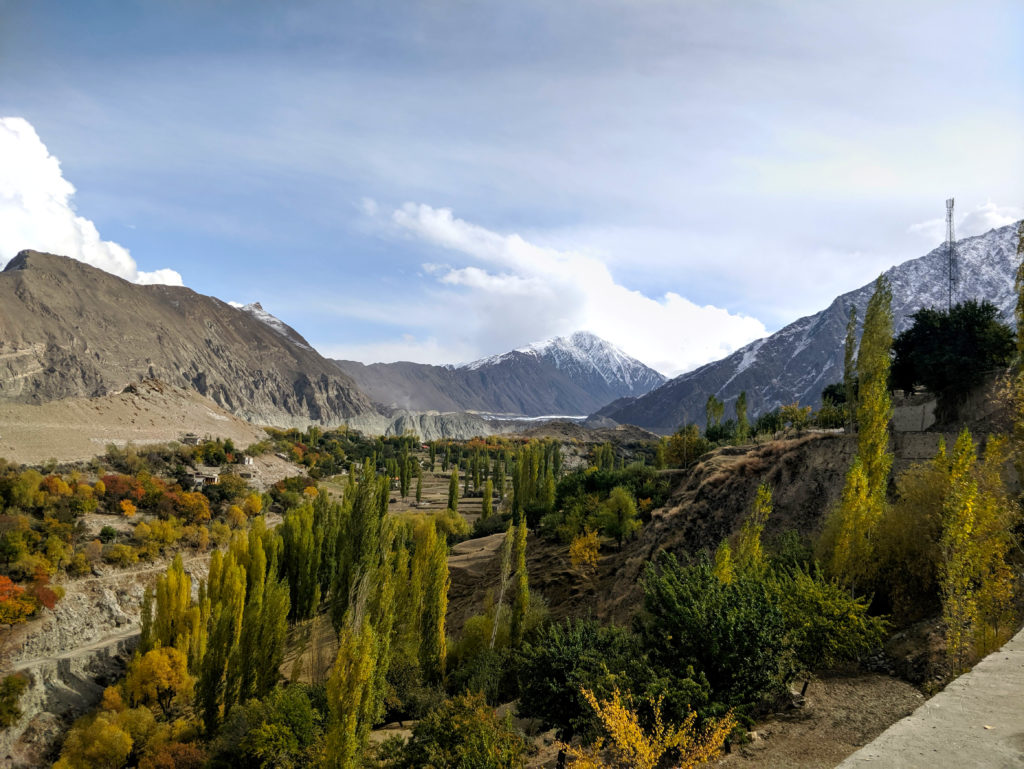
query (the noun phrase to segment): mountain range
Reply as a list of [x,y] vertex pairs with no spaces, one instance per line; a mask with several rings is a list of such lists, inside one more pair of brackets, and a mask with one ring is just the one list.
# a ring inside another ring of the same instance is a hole
[[566,337],[558,337],[466,364],[442,366],[406,362],[365,364],[346,360],[333,361],[373,400],[387,410],[398,409],[413,411],[466,411],[497,415],[534,417],[551,415],[584,416],[619,398],[643,395],[664,382],[665,377],[594,334],[580,331]]
[[0,273],[0,399],[23,403],[40,403],[78,396],[104,396],[144,379],[156,379],[197,391],[229,411],[259,424],[304,426],[312,421],[327,425],[340,424],[352,416],[374,410],[370,400],[338,368],[319,355],[294,330],[275,328],[252,307],[244,311],[186,288],[162,285],[137,285],[68,257],[23,250]]
[[[727,403],[727,416],[731,414],[730,406],[742,390],[747,393],[749,414],[756,415],[795,401],[805,405],[818,405],[824,387],[843,378],[843,345],[850,306],[855,307],[861,320],[874,287],[873,282],[838,297],[823,311],[797,320],[773,334],[744,346],[727,357],[678,376],[639,398],[623,398],[599,410],[595,416],[667,433],[688,422],[704,423],[706,401],[712,394]],[[1007,322],[1013,323],[1015,302],[1014,279],[1019,260],[1017,253],[1017,224],[996,228],[982,235],[961,239],[957,244],[959,275],[954,301],[969,299],[988,300],[1000,308]],[[910,326],[912,314],[923,307],[945,308],[948,300],[947,248],[944,244],[924,256],[899,264],[884,273],[892,285],[894,329],[898,333]]]

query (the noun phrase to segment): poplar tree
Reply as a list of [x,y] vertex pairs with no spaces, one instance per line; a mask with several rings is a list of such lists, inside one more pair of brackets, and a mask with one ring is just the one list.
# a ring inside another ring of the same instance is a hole
[[752,511],[743,524],[737,542],[735,553],[732,557],[733,562],[738,570],[749,573],[762,573],[766,566],[761,539],[765,524],[773,509],[772,492],[771,487],[766,483],[762,483],[758,487]]
[[516,534],[513,546],[513,559],[515,566],[515,582],[512,609],[510,637],[513,648],[519,648],[522,643],[526,619],[529,609],[530,597],[526,557],[527,535],[525,516],[521,516],[516,530]]
[[497,491],[497,497],[499,501],[504,500],[506,481],[504,463],[499,460],[496,462],[495,475],[496,480],[495,487]]
[[742,391],[738,396],[735,404],[737,424],[737,442],[742,443],[746,441],[749,435],[748,405],[746,392]]
[[375,649],[376,641],[371,624],[365,617],[362,623],[353,628],[352,617],[348,614],[339,633],[339,647],[327,686],[327,697],[330,714],[330,727],[327,735],[325,756],[326,764],[334,769],[356,769],[367,743],[371,724],[368,712],[375,671]]
[[706,403],[706,432],[711,430],[711,428],[720,424],[724,411],[724,403],[713,394],[710,394]]
[[492,515],[492,509],[493,483],[489,478],[484,484],[484,488],[482,502],[482,510],[481,519],[486,520]]
[[422,471],[417,464],[417,480],[415,492],[415,498],[417,503],[422,502],[422,480],[423,482]]
[[444,536],[439,536],[435,526],[431,525],[428,529],[422,545],[426,559],[426,570],[424,576],[424,598],[421,629],[420,663],[424,676],[430,682],[438,683],[444,680],[447,651],[446,647],[445,618],[447,610],[450,579],[447,560],[448,554],[447,542]]
[[943,510],[943,524],[941,546],[943,557],[940,580],[947,653],[955,673],[961,672],[967,667],[978,617],[977,583],[976,574],[978,570],[975,535],[978,488],[976,480],[972,477],[976,458],[975,447],[968,431],[964,430],[956,442],[952,457],[949,491]]
[[459,492],[458,485],[458,464],[452,466],[448,494],[448,509],[457,512],[458,510]]
[[886,494],[892,458],[889,448],[889,423],[892,417],[892,405],[888,386],[892,341],[891,286],[882,274],[876,281],[875,290],[868,302],[857,359],[858,393],[857,413],[858,433],[858,447],[855,459],[847,475],[839,506],[830,513],[819,546],[823,560],[831,564],[831,573],[853,589],[859,586],[873,561],[875,532],[886,508]]
[[852,431],[855,424],[857,406],[856,383],[857,378],[856,367],[856,346],[857,314],[856,305],[850,305],[849,314],[844,345],[844,367],[843,380],[845,396],[848,430]]
[[863,332],[857,358],[858,390],[857,419],[858,423],[858,455],[863,463],[870,496],[880,512],[884,499],[893,455],[888,451],[889,435],[888,428],[893,412],[888,384],[893,337],[892,292],[888,280],[882,275],[877,279],[874,293],[869,301],[865,315]]

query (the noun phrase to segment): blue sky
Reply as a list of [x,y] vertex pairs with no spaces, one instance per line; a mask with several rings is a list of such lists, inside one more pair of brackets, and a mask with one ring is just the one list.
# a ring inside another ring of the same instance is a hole
[[1024,6],[1017,2],[572,2],[168,2],[0,2],[0,117],[23,118],[0,145],[0,261],[61,229],[60,215],[92,222],[98,239],[78,219],[64,249],[143,283],[175,270],[188,287],[229,301],[260,301],[331,357],[439,362],[468,360],[580,328],[592,329],[668,375],[694,367],[825,305],[837,294],[866,283],[892,264],[924,254],[942,239],[943,199],[956,195],[963,235],[1019,218],[1024,197]]

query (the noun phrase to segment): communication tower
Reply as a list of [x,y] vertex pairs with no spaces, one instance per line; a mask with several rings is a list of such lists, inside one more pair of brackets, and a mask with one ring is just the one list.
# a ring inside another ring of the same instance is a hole
[[957,252],[954,225],[954,198],[946,199],[946,240],[948,283],[948,311],[952,308],[959,278]]

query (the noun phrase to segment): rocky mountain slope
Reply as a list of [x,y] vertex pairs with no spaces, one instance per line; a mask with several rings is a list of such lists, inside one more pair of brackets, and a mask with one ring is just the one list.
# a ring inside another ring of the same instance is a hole
[[[836,298],[828,308],[812,316],[801,318],[770,336],[747,345],[731,355],[673,379],[644,396],[613,403],[598,412],[599,416],[667,433],[686,422],[704,423],[706,398],[713,393],[727,403],[726,415],[732,415],[731,405],[742,390],[747,392],[749,413],[756,415],[787,403],[818,404],[823,387],[842,379],[844,337],[850,305],[854,305],[861,320],[873,289],[873,283]],[[1016,225],[1009,225],[958,242],[960,280],[956,299],[987,299],[1001,308],[1007,321],[1012,322],[1015,302],[1014,277],[1018,263]],[[946,248],[941,246],[924,256],[898,265],[885,272],[893,288],[893,314],[897,333],[908,327],[912,313],[923,307],[946,307],[947,298]]]
[[261,308],[239,309],[186,288],[160,285],[136,285],[70,258],[24,250],[0,272],[0,400],[37,404],[78,396],[101,396],[122,391],[127,385],[149,378],[198,391],[228,411],[253,422],[283,426],[317,423],[334,426],[353,416],[374,411],[371,403],[350,378],[313,350],[293,329],[276,327],[258,314]]
[[407,362],[364,364],[351,361],[335,361],[373,400],[389,408],[423,411],[467,411],[524,416],[588,414],[618,398],[642,395],[666,380],[662,375],[627,355],[611,344],[588,332],[577,332],[568,337],[559,337],[460,366],[437,366]]

